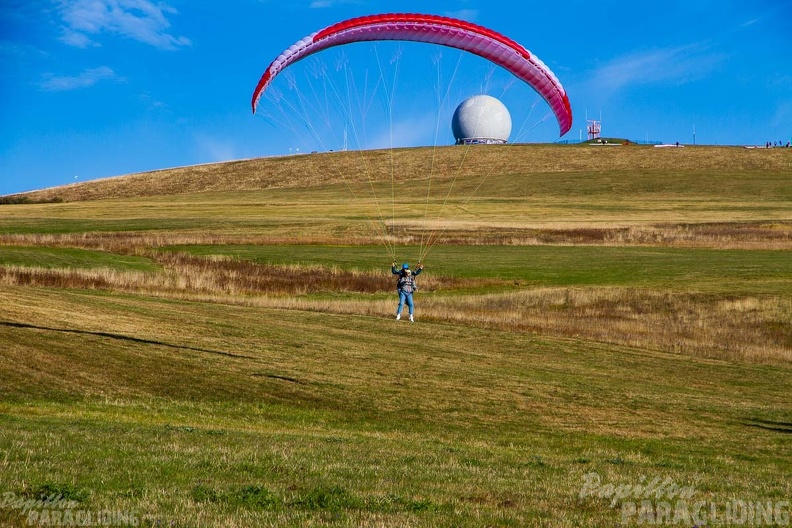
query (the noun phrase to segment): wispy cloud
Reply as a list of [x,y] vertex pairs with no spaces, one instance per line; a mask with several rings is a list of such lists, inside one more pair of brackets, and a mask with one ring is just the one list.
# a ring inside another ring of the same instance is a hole
[[204,135],[197,135],[195,138],[196,147],[201,159],[205,159],[211,162],[218,162],[238,159],[235,146],[228,141]]
[[392,147],[401,147],[433,144],[436,125],[436,119],[430,112],[421,117],[406,118],[402,120],[395,121],[391,127],[381,127],[369,141],[361,147],[368,149],[384,149]]
[[84,33],[72,30],[68,28],[64,28],[60,40],[68,45],[80,48],[97,47],[100,44],[94,41]]
[[48,76],[47,79],[40,84],[41,89],[45,91],[70,91],[90,87],[101,81],[109,80],[124,81],[111,68],[104,66],[98,68],[88,69],[75,76]]
[[341,5],[354,4],[362,4],[362,0],[313,0],[308,7],[316,9],[321,8],[329,8]]
[[23,43],[4,40],[0,40],[0,60],[3,56],[10,57],[15,57],[38,56],[40,57],[49,55],[46,52],[34,46]]
[[120,35],[163,49],[175,49],[192,44],[188,38],[174,35],[169,32],[170,26],[167,15],[177,14],[177,10],[163,3],[154,3],[149,0],[60,0],[59,12],[64,24],[61,41],[70,45],[83,48],[99,44],[90,37],[103,33]]
[[792,121],[792,98],[791,100],[780,102],[775,110],[775,112],[772,121],[772,125],[775,127],[779,127]]
[[444,14],[449,17],[468,21],[473,22],[478,18],[479,14],[479,10],[475,9],[463,9],[455,11],[446,11]]
[[146,108],[150,110],[154,110],[167,109],[168,105],[164,102],[157,99],[153,97],[151,93],[147,92],[142,92],[138,97],[141,102]]
[[789,20],[790,15],[792,15],[792,6],[787,2],[776,2],[771,0],[766,2],[756,2],[756,4],[751,6],[758,14],[758,15],[738,25],[736,29],[748,28],[757,25],[761,25],[769,21],[781,21],[782,23]]
[[725,60],[724,56],[709,51],[701,45],[686,46],[637,52],[611,60],[592,72],[589,81],[592,88],[601,92],[610,93],[637,86],[659,84],[680,85],[705,77]]

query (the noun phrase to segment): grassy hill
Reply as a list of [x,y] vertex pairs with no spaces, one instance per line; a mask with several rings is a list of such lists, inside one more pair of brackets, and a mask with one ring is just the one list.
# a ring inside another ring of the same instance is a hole
[[[653,481],[674,483],[724,516],[736,501],[774,507],[792,495],[792,407],[792,149],[613,147],[518,145],[505,147],[424,149],[318,154],[188,167],[88,182],[24,195],[33,202],[0,207],[0,526],[54,525],[54,508],[25,502],[62,494],[77,513],[110,511],[116,521],[135,520],[140,526],[605,526],[637,524],[636,497],[613,495]],[[416,324],[395,320],[391,259],[415,261],[421,255],[427,267],[419,282]],[[667,490],[652,498],[653,515],[676,501]]]
[[246,191],[277,188],[296,188],[344,182],[389,181],[393,173],[398,181],[420,180],[432,176],[440,179],[490,174],[519,176],[553,173],[616,173],[642,171],[659,171],[669,175],[690,173],[759,171],[788,174],[792,169],[792,158],[784,149],[752,150],[733,147],[690,147],[683,149],[661,149],[632,145],[614,150],[594,146],[518,145],[481,147],[474,146],[339,152],[286,157],[264,158],[170,169],[79,183],[26,194],[32,200],[48,200],[56,197],[66,201],[110,199],[227,191]]

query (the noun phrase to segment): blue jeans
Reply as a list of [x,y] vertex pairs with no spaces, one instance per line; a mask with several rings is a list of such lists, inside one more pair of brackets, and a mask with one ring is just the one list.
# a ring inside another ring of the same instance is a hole
[[414,310],[413,295],[412,293],[406,293],[400,290],[399,291],[399,304],[397,310],[397,314],[400,314],[406,301],[409,310],[409,314],[412,315]]

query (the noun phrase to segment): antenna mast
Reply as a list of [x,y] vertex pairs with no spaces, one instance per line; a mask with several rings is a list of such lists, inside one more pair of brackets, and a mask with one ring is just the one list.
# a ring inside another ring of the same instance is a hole
[[601,131],[601,114],[599,120],[592,119],[588,119],[587,111],[586,116],[588,136],[589,141],[601,138],[600,137]]

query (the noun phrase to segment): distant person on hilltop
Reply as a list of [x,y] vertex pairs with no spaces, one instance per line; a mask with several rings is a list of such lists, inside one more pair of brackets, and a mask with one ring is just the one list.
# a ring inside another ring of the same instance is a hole
[[410,322],[414,322],[414,309],[413,294],[417,289],[417,285],[414,278],[421,273],[423,269],[423,265],[419,263],[418,268],[415,272],[409,269],[409,263],[404,263],[400,270],[397,266],[396,262],[392,262],[392,275],[398,275],[397,285],[397,289],[399,297],[399,302],[396,314],[396,320],[400,320],[403,307],[406,301],[409,312],[409,318]]

